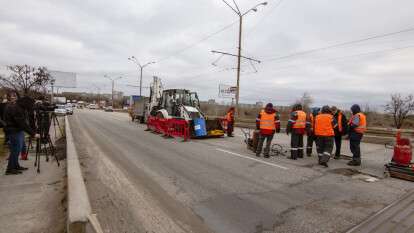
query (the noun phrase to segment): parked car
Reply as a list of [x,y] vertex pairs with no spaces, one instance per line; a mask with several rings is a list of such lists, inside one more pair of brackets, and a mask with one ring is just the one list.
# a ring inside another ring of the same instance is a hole
[[69,105],[66,105],[66,110],[67,110],[66,114],[69,115],[73,115],[73,107]]
[[112,106],[108,106],[104,108],[104,111],[107,112],[113,112],[113,107]]
[[63,116],[67,114],[67,110],[65,105],[57,105],[57,107],[54,111],[54,112],[56,115],[60,115]]
[[98,106],[95,104],[91,104],[87,107],[89,107],[89,109],[98,109]]

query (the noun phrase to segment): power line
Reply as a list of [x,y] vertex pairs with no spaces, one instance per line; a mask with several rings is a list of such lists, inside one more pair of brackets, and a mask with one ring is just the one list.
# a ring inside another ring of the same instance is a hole
[[307,63],[304,63],[296,65],[291,65],[280,67],[278,67],[274,69],[272,69],[272,71],[277,70],[281,70],[298,67],[305,65],[321,63],[335,63],[344,59],[351,58],[360,57],[377,54],[393,52],[397,52],[400,50],[414,48],[414,45],[409,45],[411,46],[407,46],[401,47],[388,49],[384,50],[380,50],[363,53],[346,56],[333,58],[327,59],[322,59],[315,61]]
[[232,27],[238,20],[237,20],[219,30],[212,33],[206,36],[194,43],[177,51],[172,54],[162,58],[157,61],[157,63],[167,60],[177,55],[182,53],[187,50],[194,47],[199,44],[222,32]]
[[361,39],[345,42],[328,46],[298,52],[283,56],[273,58],[265,59],[264,62],[266,62],[284,59],[313,53],[321,51],[330,49],[344,46],[362,42],[370,40],[375,39],[386,37],[403,33],[408,32],[414,31],[414,27],[410,28],[394,32],[376,35]]

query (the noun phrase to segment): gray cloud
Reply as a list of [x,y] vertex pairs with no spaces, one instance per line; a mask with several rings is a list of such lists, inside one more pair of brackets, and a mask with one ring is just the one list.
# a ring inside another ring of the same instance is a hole
[[[145,69],[144,84],[148,85],[153,74],[160,76],[167,87],[179,87],[196,90],[202,99],[217,98],[218,83],[235,83],[235,70],[221,71],[222,69],[235,67],[236,59],[224,56],[215,67],[210,64],[219,57],[209,51],[215,49],[236,53],[237,41],[237,23],[228,29],[176,55],[177,52],[236,20],[235,15],[220,0],[198,0],[164,1],[160,0],[118,1],[75,0],[71,1],[36,1],[32,0],[12,1],[0,0],[0,65],[19,64],[45,65],[54,70],[78,72],[78,90],[97,91],[92,84],[101,86],[103,93],[111,90],[108,83],[103,77],[104,73],[125,76],[116,87],[130,94],[137,93],[136,89],[125,84],[137,84],[138,69],[126,59],[133,54],[143,62],[171,57]],[[311,1],[296,0],[284,1],[275,9],[276,0],[269,0],[269,5],[255,13],[246,16],[244,22],[243,54],[264,60],[262,64],[255,66],[260,72],[252,74],[253,69],[247,61],[242,62],[241,97],[242,102],[272,101],[276,104],[290,104],[307,90],[314,97],[316,104],[334,104],[345,107],[354,102],[381,106],[393,92],[412,93],[414,84],[412,62],[414,58],[414,49],[407,48],[400,51],[382,52],[359,56],[355,55],[414,45],[414,31],[343,47],[291,58],[266,62],[269,58],[282,56],[301,51],[388,32],[396,31],[414,26],[414,2],[407,0],[394,1],[390,0],[342,1],[315,0]],[[239,0],[241,8],[245,9],[261,1]]]

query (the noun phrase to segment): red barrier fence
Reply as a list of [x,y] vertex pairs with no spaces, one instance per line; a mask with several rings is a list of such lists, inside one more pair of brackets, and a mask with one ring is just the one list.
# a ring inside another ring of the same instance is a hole
[[158,133],[163,134],[166,136],[173,137],[182,137],[185,141],[189,139],[190,137],[190,131],[189,124],[186,120],[182,119],[166,119],[154,117],[149,117],[147,121],[147,127],[154,132]]

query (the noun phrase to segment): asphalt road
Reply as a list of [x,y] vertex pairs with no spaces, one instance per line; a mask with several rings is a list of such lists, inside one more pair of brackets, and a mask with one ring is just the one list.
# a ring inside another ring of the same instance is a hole
[[[384,207],[414,187],[413,183],[392,179],[384,179],[371,183],[364,182],[346,169],[345,161],[331,161],[328,169],[316,165],[316,157],[295,161],[288,160],[284,157],[274,157],[270,159],[256,158],[252,153],[246,150],[241,137],[183,141],[176,139],[167,139],[153,133],[145,131],[145,126],[130,122],[127,114],[103,112],[98,110],[79,110],[69,117],[78,152],[81,156],[84,173],[93,207],[106,232],[206,232],[229,233],[278,232],[344,232]],[[286,140],[286,136],[278,136],[274,140]]]

